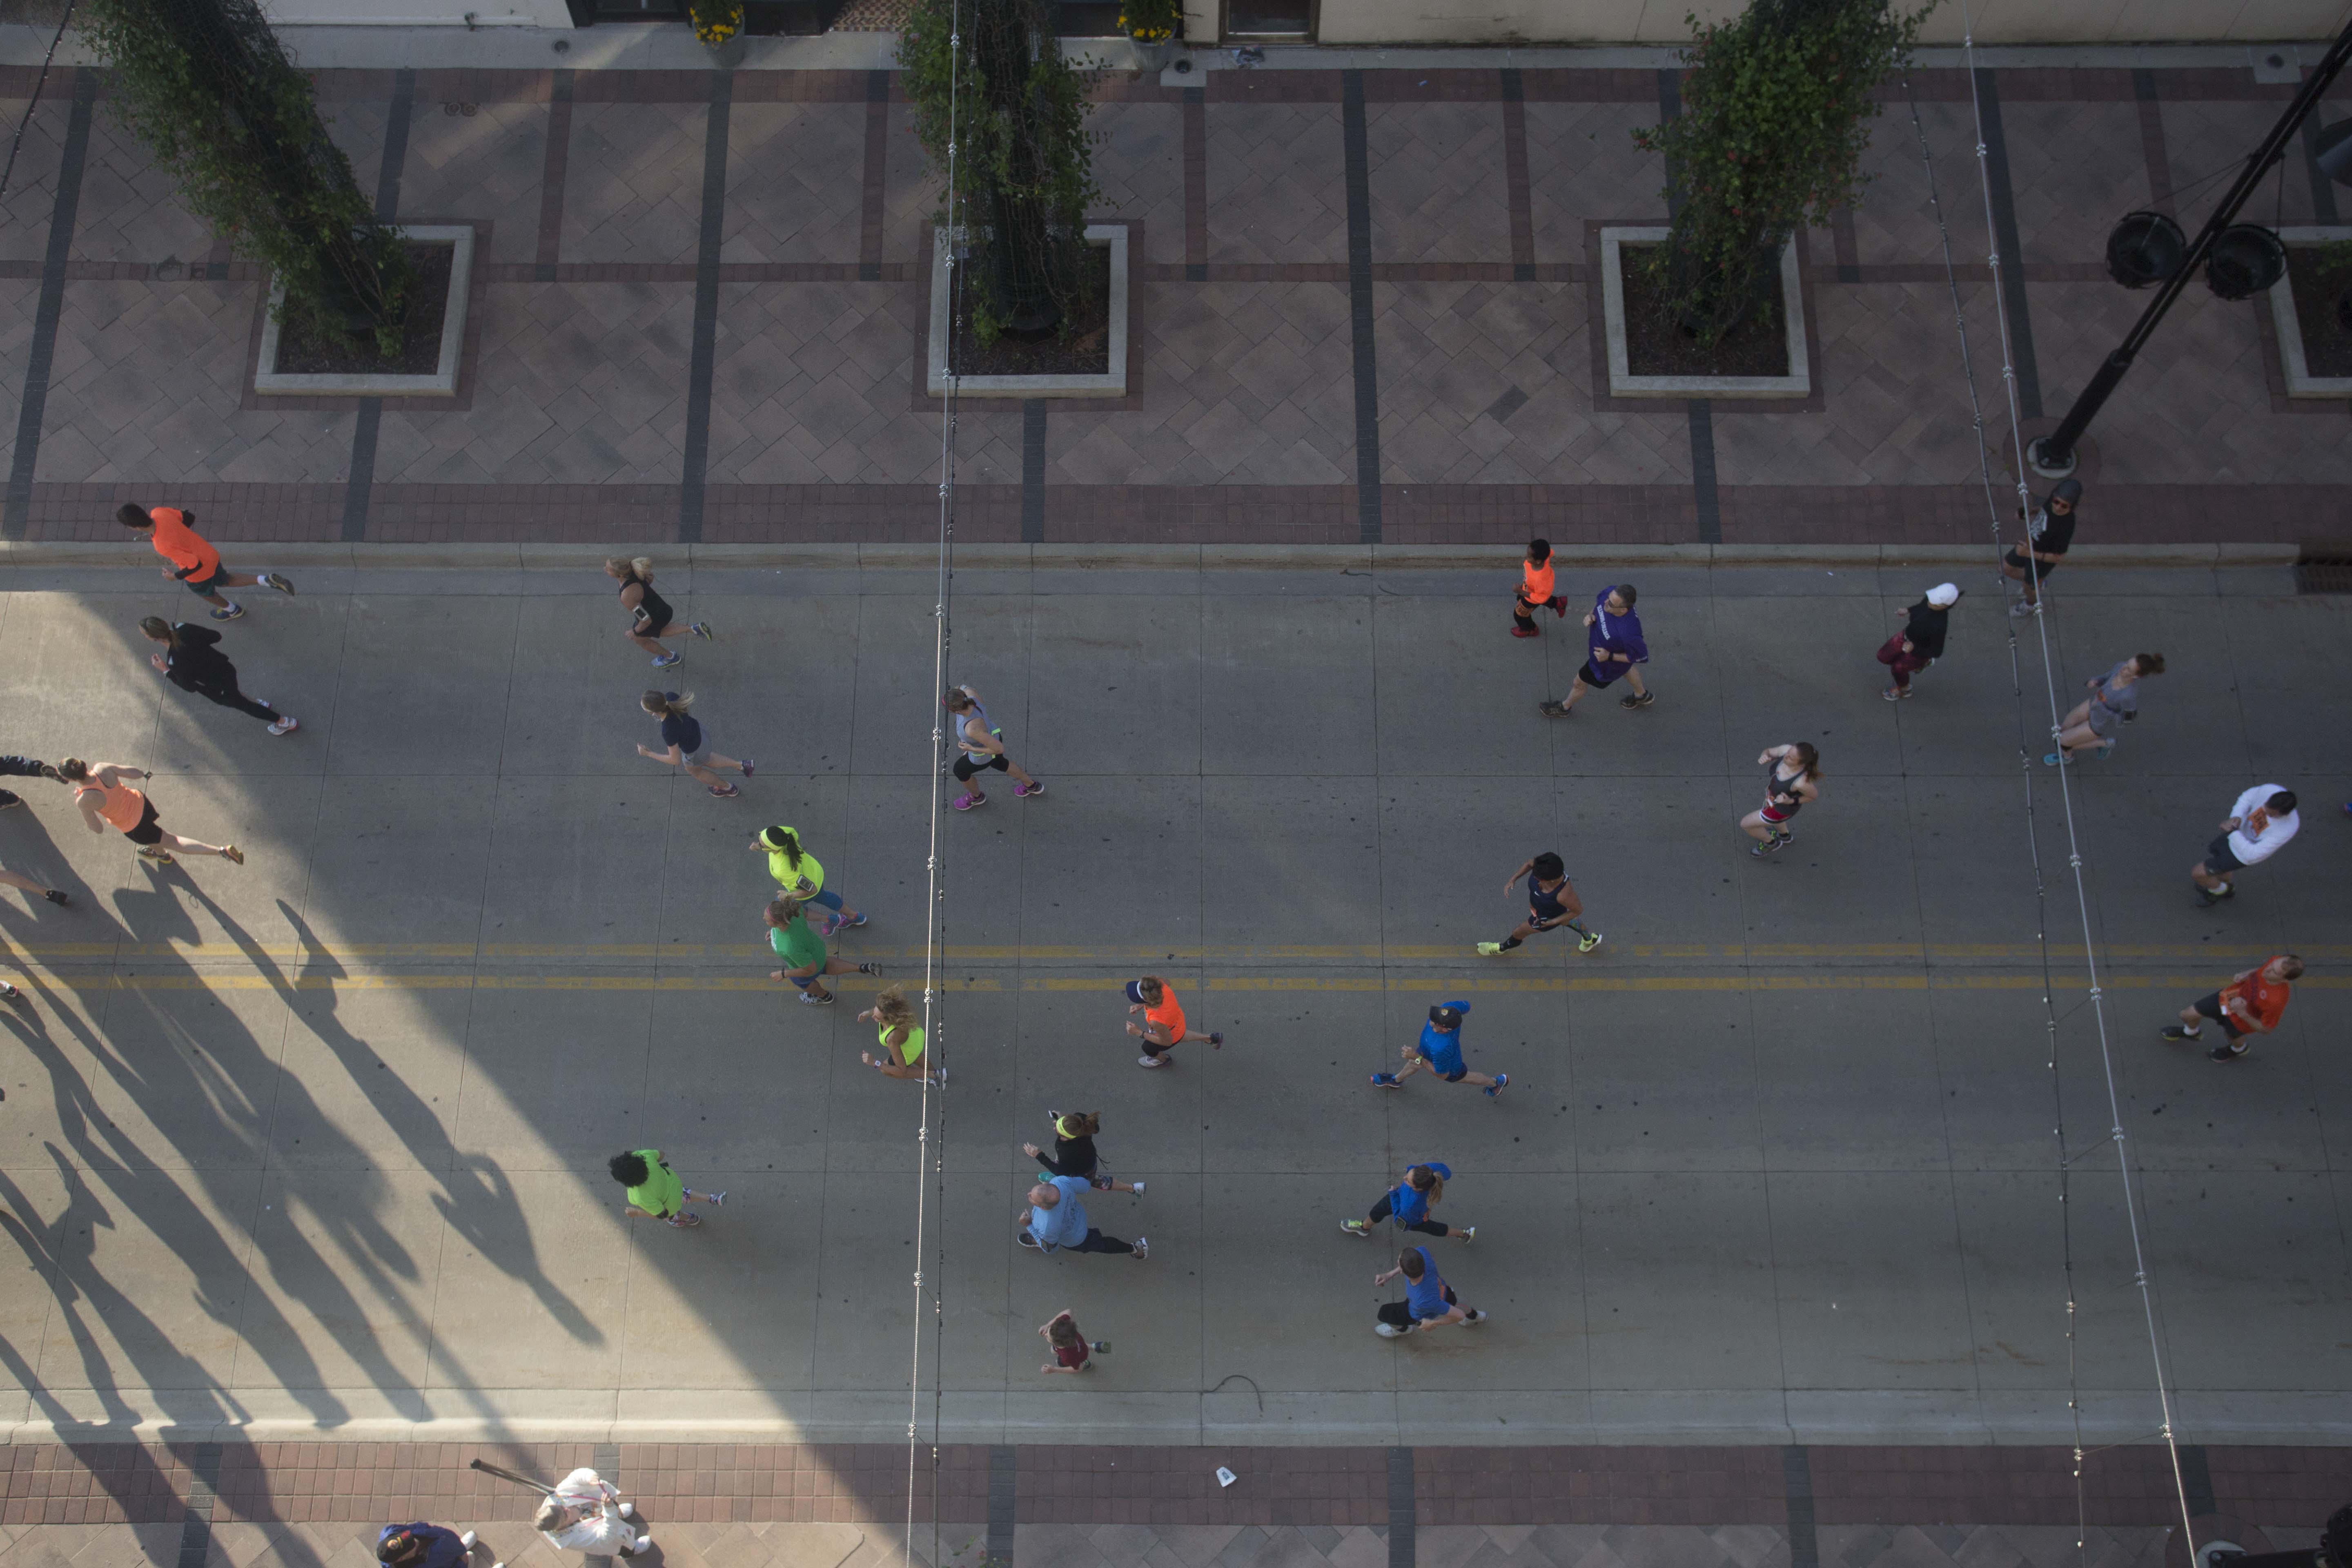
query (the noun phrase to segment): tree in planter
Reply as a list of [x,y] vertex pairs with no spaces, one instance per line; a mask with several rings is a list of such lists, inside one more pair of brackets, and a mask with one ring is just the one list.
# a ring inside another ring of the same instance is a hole
[[1091,273],[1086,266],[1085,211],[1100,195],[1092,174],[1086,76],[1063,58],[1042,0],[919,0],[902,32],[898,56],[919,138],[935,166],[951,180],[947,210],[962,232],[981,289],[971,308],[975,336],[988,343],[1000,332],[1039,339],[1058,330],[1091,296]]
[[318,114],[310,82],[284,55],[255,0],[83,0],[87,32],[113,69],[112,100],[124,124],[176,178],[187,205],[242,252],[264,262],[286,287],[280,319],[333,342],[370,332],[383,355],[397,353],[414,269],[388,226],[380,223]]
[[1898,14],[1884,0],[1757,0],[1731,22],[1701,26],[1694,15],[1679,116],[1633,134],[1639,147],[1664,154],[1675,207],[1669,239],[1653,257],[1667,309],[1685,331],[1710,347],[1775,295],[1780,253],[1800,225],[1826,225],[1832,208],[1852,202],[1863,183],[1858,167],[1877,108],[1869,94],[1903,62],[1932,3],[1915,13]]

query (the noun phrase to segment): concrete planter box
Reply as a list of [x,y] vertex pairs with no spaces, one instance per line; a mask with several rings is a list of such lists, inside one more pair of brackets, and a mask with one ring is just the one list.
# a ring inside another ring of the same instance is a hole
[[255,383],[255,393],[263,395],[341,396],[454,396],[467,321],[476,237],[472,226],[411,226],[396,230],[399,238],[420,242],[449,241],[455,247],[436,366],[430,374],[281,374],[276,370],[280,337],[277,310],[283,299],[283,284],[273,284],[260,342]]
[[1779,376],[1638,376],[1631,374],[1625,321],[1625,297],[1622,271],[1624,247],[1662,243],[1671,231],[1663,226],[1607,226],[1601,229],[1601,276],[1610,396],[1627,398],[1804,399],[1811,395],[1809,357],[1799,265],[1793,238],[1781,251],[1780,269],[1789,374]]
[[[2291,398],[2337,399],[2352,397],[2352,377],[2323,377],[2311,374],[2305,356],[2303,335],[2290,279],[2284,277],[2267,291],[2280,350],[2286,395]],[[2277,229],[2281,241],[2289,247],[2311,247],[2331,242],[2352,239],[2352,226],[2295,226]]]
[[[1054,375],[965,375],[958,378],[958,395],[1015,398],[1119,398],[1126,395],[1129,347],[1129,228],[1123,225],[1089,225],[1084,232],[1087,244],[1109,249],[1108,368],[1105,374]],[[926,389],[931,396],[944,396],[948,389],[947,360],[950,333],[950,279],[953,247],[946,229],[934,230]]]

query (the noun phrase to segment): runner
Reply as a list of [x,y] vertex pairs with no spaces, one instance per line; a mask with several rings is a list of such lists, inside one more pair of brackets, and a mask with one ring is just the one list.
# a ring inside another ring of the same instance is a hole
[[167,651],[150,655],[151,665],[178,687],[268,722],[269,733],[281,736],[299,729],[298,720],[278,712],[265,700],[251,699],[241,693],[236,667],[217,648],[221,634],[185,624],[168,624],[158,616],[142,617],[139,627],[150,640],[164,644]]
[[2181,1009],[2178,1025],[2162,1029],[2161,1037],[2170,1042],[2200,1039],[2203,1019],[2220,1024],[2225,1041],[2208,1053],[2210,1059],[2222,1063],[2242,1058],[2248,1049],[2245,1037],[2270,1033],[2277,1027],[2290,996],[2291,983],[2304,973],[2304,964],[2296,954],[2274,955],[2258,968],[2237,974],[2230,985]]
[[1635,666],[1650,658],[1639,619],[1633,611],[1637,595],[1633,585],[1620,584],[1603,589],[1584,619],[1589,643],[1588,659],[1580,668],[1566,700],[1539,702],[1539,710],[1548,717],[1568,717],[1587,689],[1606,688],[1620,679],[1629,680],[1632,689],[1618,704],[1628,710],[1646,708],[1655,698],[1648,692]]
[[1750,853],[1759,857],[1781,848],[1793,840],[1793,834],[1785,826],[1806,804],[1818,799],[1818,780],[1822,775],[1817,750],[1809,742],[1799,742],[1768,749],[1759,755],[1758,763],[1768,767],[1765,802],[1761,808],[1741,819],[1739,826],[1757,841]]
[[659,639],[664,637],[691,634],[709,641],[713,636],[707,622],[678,623],[671,605],[652,587],[653,560],[646,556],[626,560],[608,559],[603,565],[607,574],[622,584],[617,594],[623,607],[630,612],[633,621],[624,636],[656,656],[652,661],[656,668],[668,668],[681,661],[683,653],[667,650]]
[[2298,834],[2300,826],[2296,795],[2274,784],[2261,784],[2241,793],[2232,806],[2231,816],[2221,824],[2221,833],[2209,846],[2205,858],[2190,869],[2200,907],[2207,907],[2234,895],[2234,881],[2223,879],[2231,873],[2265,861]]
[[740,785],[721,783],[711,768],[733,769],[748,779],[753,775],[755,764],[751,758],[732,759],[714,752],[706,726],[688,711],[695,700],[692,693],[647,690],[641,697],[641,708],[660,721],[660,736],[667,749],[660,753],[639,745],[635,748],[640,756],[683,768],[692,777],[706,784],[710,795],[726,800],[740,795]]
[[831,911],[815,930],[820,936],[830,937],[839,929],[862,927],[867,923],[867,916],[845,908],[839,893],[824,889],[824,868],[802,845],[793,827],[779,824],[761,830],[751,848],[766,853],[770,873],[784,890],[805,904],[815,904]]
[[236,845],[212,846],[161,830],[152,801],[123,781],[152,777],[148,773],[124,764],[93,763],[68,757],[57,765],[58,779],[73,786],[75,802],[90,833],[100,835],[108,825],[121,831],[136,847],[139,857],[161,864],[173,864],[173,858],[164,847],[190,856],[218,856],[242,867],[246,857]]
[[478,1537],[473,1530],[457,1532],[420,1520],[407,1524],[385,1525],[379,1536],[375,1560],[386,1568],[461,1568],[471,1562],[471,1552]]
[[1488,1099],[1496,1098],[1510,1082],[1507,1073],[1490,1077],[1467,1070],[1461,1053],[1460,1032],[1464,1018],[1472,1005],[1465,1000],[1455,1000],[1432,1007],[1416,1045],[1402,1048],[1405,1065],[1400,1073],[1373,1073],[1370,1080],[1374,1087],[1388,1089],[1402,1089],[1404,1079],[1423,1069],[1452,1083],[1465,1082],[1482,1087]]
[[1454,1291],[1442,1278],[1425,1247],[1412,1247],[1400,1252],[1397,1267],[1375,1276],[1376,1289],[1402,1274],[1407,1283],[1408,1296],[1406,1301],[1384,1303],[1377,1312],[1376,1333],[1392,1339],[1418,1330],[1424,1331],[1453,1323],[1475,1324],[1486,1321],[1488,1315],[1480,1310],[1463,1309]]
[[2076,760],[2076,752],[2088,752],[2092,759],[2103,759],[2114,749],[2119,723],[2136,721],[2137,711],[2137,685],[2141,679],[2166,672],[2162,655],[2142,652],[2115,665],[2106,673],[2085,682],[2095,694],[2075,707],[2063,721],[2059,737],[2060,750],[2044,755],[2043,765],[2055,766]]
[[1546,851],[1525,863],[1507,879],[1505,892],[1508,893],[1524,876],[1529,902],[1529,917],[1500,942],[1478,942],[1475,950],[1480,955],[1494,956],[1518,948],[1529,935],[1562,925],[1578,933],[1580,953],[1590,953],[1602,942],[1603,934],[1587,931],[1580,922],[1584,908],[1566,876],[1560,856]]
[[626,1189],[625,1217],[653,1217],[678,1229],[699,1226],[702,1218],[685,1210],[688,1204],[698,1199],[716,1207],[723,1205],[727,1192],[698,1193],[683,1184],[658,1149],[645,1149],[614,1155],[608,1162],[608,1173]]
[[1963,594],[1955,584],[1947,582],[1927,590],[1922,600],[1901,612],[1907,616],[1906,627],[1890,637],[1875,654],[1877,661],[1888,667],[1894,684],[1881,691],[1885,700],[1896,701],[1911,697],[1910,679],[1943,655],[1947,637],[1950,608]]
[[242,606],[222,596],[221,588],[258,585],[293,595],[295,587],[283,574],[263,573],[252,577],[231,574],[224,569],[218,550],[194,531],[194,513],[166,507],[147,510],[127,502],[117,510],[118,521],[126,527],[147,533],[156,551],[168,561],[163,574],[181,582],[211,606],[211,619],[229,621],[244,615]]
[[1100,1113],[1066,1113],[1048,1111],[1056,1131],[1055,1151],[1049,1156],[1030,1142],[1020,1145],[1024,1154],[1041,1164],[1040,1179],[1071,1175],[1087,1180],[1093,1190],[1127,1192],[1139,1197],[1145,1194],[1146,1182],[1129,1184],[1114,1180],[1102,1169],[1093,1140],[1100,1126]]
[[1139,1236],[1132,1245],[1091,1226],[1080,1198],[1089,1186],[1083,1178],[1055,1176],[1033,1187],[1027,1194],[1029,1207],[1015,1216],[1025,1224],[1016,1238],[1021,1246],[1048,1254],[1065,1249],[1076,1252],[1125,1254],[1141,1261],[1149,1258],[1148,1238]]
[[1401,1182],[1373,1205],[1365,1220],[1343,1219],[1339,1227],[1349,1236],[1370,1237],[1382,1219],[1391,1220],[1401,1229],[1443,1237],[1449,1237],[1466,1244],[1475,1239],[1475,1226],[1457,1230],[1428,1218],[1430,1209],[1443,1198],[1444,1182],[1453,1176],[1449,1167],[1440,1163],[1431,1162],[1407,1166]]
[[871,1052],[861,1051],[861,1061],[890,1079],[920,1080],[929,1077],[943,1088],[948,1079],[944,1067],[933,1074],[914,1065],[922,1059],[926,1047],[926,1031],[917,1021],[917,1013],[897,984],[882,989],[873,1008],[857,1015],[858,1021],[876,1023],[885,1057],[878,1058]]
[[[1126,1026],[1127,1033],[1142,1040],[1145,1053],[1138,1058],[1139,1068],[1154,1068],[1165,1067],[1169,1051],[1187,1038],[1186,1019],[1171,985],[1160,977],[1147,975],[1126,984],[1129,1016],[1143,1012],[1147,1022],[1139,1028],[1130,1021]],[[1223,1034],[1213,1032],[1208,1037],[1213,1048],[1222,1048]]]
[[837,997],[822,984],[822,976],[845,973],[879,974],[879,965],[868,963],[853,963],[828,955],[824,940],[810,928],[799,900],[782,894],[763,908],[763,917],[770,930],[772,948],[786,967],[771,972],[772,980],[788,980],[800,991],[800,1002],[809,1005],[831,1005]]
[[1559,616],[1565,616],[1565,601],[1554,594],[1554,567],[1551,562],[1551,548],[1545,539],[1531,540],[1523,561],[1523,582],[1515,593],[1512,636],[1524,638],[1541,635],[1531,612],[1549,607]]
[[1017,798],[1043,794],[1043,785],[1011,761],[1003,746],[1001,729],[993,726],[972,688],[960,685],[945,693],[942,703],[956,719],[955,736],[961,753],[952,766],[955,778],[967,786],[967,792],[952,803],[955,809],[966,812],[986,803],[987,797],[974,782],[976,774],[988,770],[1009,772],[1015,781],[1014,793]]
[[1039,1329],[1040,1335],[1046,1339],[1055,1360],[1041,1366],[1041,1373],[1075,1374],[1089,1369],[1090,1353],[1108,1353],[1108,1342],[1088,1342],[1076,1323],[1073,1314],[1066,1309]]
[[[57,776],[56,771],[45,762],[20,755],[0,755],[0,777],[41,777],[54,780]],[[0,788],[0,811],[23,805],[22,797],[12,791]]]
[[2043,505],[2026,519],[2026,540],[2021,549],[2013,547],[2002,558],[2002,575],[2022,584],[2022,598],[2010,605],[2008,614],[2016,618],[2038,613],[2038,586],[2070,549],[2076,524],[2074,509],[2084,490],[2080,481],[2070,477],[2056,483]]

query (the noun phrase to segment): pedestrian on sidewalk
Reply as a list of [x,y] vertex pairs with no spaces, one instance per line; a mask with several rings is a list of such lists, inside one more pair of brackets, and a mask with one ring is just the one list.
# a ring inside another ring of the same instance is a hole
[[1565,700],[1539,702],[1539,710],[1549,718],[1568,718],[1587,689],[1604,689],[1622,678],[1630,683],[1631,692],[1619,700],[1619,706],[1629,710],[1645,708],[1654,700],[1634,666],[1647,662],[1649,656],[1639,618],[1633,612],[1637,594],[1631,584],[1621,584],[1603,588],[1583,622],[1588,630],[1588,656]]
[[2295,795],[2274,784],[2261,784],[2240,794],[2228,818],[2221,824],[2221,834],[2212,840],[2203,859],[2190,869],[2200,907],[2208,907],[2235,893],[2231,873],[2266,860],[2295,836],[2300,826]]
[[1385,1089],[1402,1089],[1404,1079],[1423,1069],[1451,1083],[1466,1083],[1482,1088],[1488,1098],[1493,1099],[1511,1082],[1507,1073],[1491,1076],[1468,1071],[1462,1056],[1460,1036],[1464,1017],[1472,1006],[1466,1000],[1454,1000],[1432,1007],[1416,1045],[1403,1047],[1404,1068],[1398,1073],[1373,1073],[1370,1080],[1374,1087]]
[[2079,480],[2070,478],[2059,480],[2042,504],[2024,518],[2026,537],[2021,545],[2010,549],[2001,561],[2004,577],[2022,584],[2022,598],[2011,604],[2008,614],[2016,618],[2039,613],[2038,588],[2071,548],[2076,524],[2074,510],[2084,489]]
[[1894,684],[1882,690],[1882,698],[1892,702],[1912,696],[1911,678],[1943,656],[1950,610],[1963,593],[1955,584],[1944,583],[1928,589],[1921,600],[1903,611],[1907,618],[1905,628],[1890,637],[1874,657],[1888,668]]
[[1140,1260],[1148,1258],[1148,1238],[1139,1236],[1132,1245],[1091,1227],[1081,1197],[1089,1188],[1084,1177],[1056,1176],[1033,1186],[1027,1194],[1029,1209],[1015,1217],[1024,1221],[1024,1227],[1016,1237],[1021,1246],[1049,1254],[1065,1248],[1075,1252],[1124,1254]]
[[799,900],[804,905],[814,904],[830,911],[815,929],[819,936],[831,937],[838,929],[862,927],[867,923],[867,916],[845,907],[840,894],[824,889],[824,867],[803,846],[794,828],[782,824],[763,828],[751,847],[766,854],[769,871],[784,893]]
[[471,1550],[478,1538],[473,1530],[458,1532],[421,1521],[406,1524],[386,1525],[381,1531],[376,1551],[377,1561],[387,1568],[458,1568],[471,1561]]
[[1529,917],[1499,942],[1478,942],[1475,951],[1482,955],[1494,956],[1518,948],[1529,935],[1562,925],[1578,933],[1580,953],[1590,953],[1604,940],[1601,933],[1588,931],[1580,922],[1584,911],[1576,891],[1565,875],[1563,859],[1555,852],[1544,852],[1529,859],[1507,879],[1505,892],[1510,892],[1524,876],[1529,905]]
[[270,734],[281,736],[299,729],[299,721],[290,715],[281,714],[265,700],[247,698],[240,689],[236,669],[227,657],[216,650],[222,635],[211,630],[149,616],[139,622],[142,634],[150,640],[165,645],[165,652],[150,655],[150,664],[177,687],[268,722]]
[[1750,853],[1758,857],[1779,850],[1794,838],[1787,826],[1806,804],[1818,799],[1818,780],[1822,774],[1817,749],[1809,742],[1798,742],[1766,749],[1757,762],[1767,768],[1766,793],[1763,806],[1741,819],[1740,827],[1757,841]]
[[888,1078],[920,1081],[930,1078],[943,1088],[947,1080],[946,1068],[940,1068],[934,1073],[918,1064],[922,1061],[926,1048],[926,1031],[917,1021],[917,1012],[896,984],[881,990],[874,1007],[856,1016],[859,1022],[873,1022],[877,1026],[883,1054],[878,1059],[873,1053],[861,1051],[861,1061]]
[[667,751],[657,752],[638,744],[639,756],[683,768],[691,776],[706,784],[711,796],[721,799],[733,798],[740,795],[740,785],[722,783],[711,768],[733,769],[748,779],[753,775],[755,764],[751,758],[735,759],[715,752],[706,726],[689,711],[695,699],[692,693],[648,690],[640,698],[643,710],[659,721],[660,735]]
[[1554,594],[1555,569],[1551,561],[1551,548],[1546,540],[1537,539],[1530,541],[1522,564],[1523,581],[1515,593],[1512,636],[1522,638],[1539,637],[1540,631],[1533,617],[1534,611],[1549,608],[1558,616],[1564,616],[1566,601]]
[[799,1000],[805,1005],[832,1005],[837,996],[823,984],[823,976],[848,973],[879,975],[879,964],[868,963],[855,963],[828,954],[824,939],[809,927],[802,903],[787,895],[781,895],[763,908],[763,917],[769,929],[772,949],[785,966],[772,972],[771,980],[788,980],[800,991]]
[[[0,755],[0,777],[40,777],[54,780],[58,777],[56,770],[44,762],[19,755]],[[12,791],[0,788],[0,811],[21,805],[23,798]]]
[[15,872],[0,869],[0,885],[16,888],[26,892],[37,895],[49,903],[62,907],[69,903],[68,895],[61,889],[51,888],[32,879]]
[[1038,1331],[1046,1339],[1055,1361],[1041,1365],[1041,1373],[1075,1374],[1088,1370],[1091,1353],[1108,1353],[1108,1342],[1087,1342],[1070,1311],[1065,1309]]
[[2291,983],[2304,974],[2303,962],[2294,953],[2271,956],[2261,967],[2239,973],[2227,987],[2200,999],[2179,1012],[2179,1024],[2162,1029],[2160,1037],[2174,1042],[2200,1039],[2204,1019],[2219,1023],[2225,1040],[2209,1053],[2210,1058],[2221,1063],[2236,1059],[2247,1053],[2247,1037],[2273,1032],[2280,1022],[2291,994]]
[[552,1547],[598,1556],[633,1556],[647,1551],[654,1544],[650,1534],[638,1532],[633,1504],[621,1500],[618,1489],[592,1468],[583,1467],[568,1474],[545,1499],[532,1519],[533,1526]]
[[2136,721],[2137,715],[2137,683],[2146,677],[2163,674],[2167,666],[2161,654],[2140,653],[2115,665],[2106,672],[2085,682],[2094,695],[2076,706],[2063,720],[2058,739],[2060,750],[2044,755],[2044,765],[2056,766],[2076,760],[2077,752],[2087,752],[2092,759],[2104,758],[2114,749],[2120,723]]
[[676,1228],[692,1228],[703,1223],[700,1217],[687,1211],[687,1204],[698,1199],[715,1207],[723,1205],[727,1192],[698,1193],[683,1184],[659,1149],[645,1149],[615,1154],[608,1162],[608,1174],[625,1188],[625,1216],[656,1218]]
[[1407,1166],[1400,1182],[1371,1207],[1365,1220],[1343,1219],[1339,1227],[1349,1236],[1370,1237],[1381,1221],[1391,1219],[1399,1229],[1443,1237],[1451,1237],[1465,1244],[1475,1241],[1476,1226],[1455,1229],[1429,1218],[1430,1210],[1442,1200],[1445,1182],[1453,1176],[1450,1168],[1442,1163],[1429,1162]]
[[148,535],[155,550],[167,560],[163,574],[178,581],[212,606],[211,618],[219,621],[234,620],[245,614],[243,607],[222,595],[220,589],[257,585],[292,595],[296,588],[283,574],[263,573],[252,577],[226,573],[217,549],[194,531],[194,513],[167,507],[146,509],[127,502],[117,510],[120,524]]
[[1024,1154],[1041,1164],[1040,1179],[1069,1176],[1086,1179],[1093,1190],[1127,1192],[1139,1197],[1145,1194],[1146,1182],[1129,1184],[1116,1181],[1102,1170],[1093,1138],[1100,1127],[1100,1113],[1066,1113],[1048,1111],[1055,1130],[1055,1148],[1049,1156],[1032,1142],[1020,1145]]
[[[1142,1041],[1144,1054],[1138,1058],[1139,1068],[1156,1068],[1166,1067],[1170,1051],[1188,1037],[1185,1016],[1171,985],[1160,977],[1148,975],[1126,984],[1129,1015],[1144,1013],[1146,1023],[1140,1027],[1131,1022],[1125,1026],[1128,1033]],[[1213,1033],[1208,1037],[1213,1048],[1222,1048],[1223,1033]]]
[[117,828],[134,845],[140,857],[159,864],[173,864],[173,856],[166,848],[193,856],[218,856],[242,867],[245,854],[235,845],[212,846],[162,830],[152,801],[125,781],[152,776],[127,764],[92,763],[68,757],[58,764],[57,776],[74,789],[74,799],[90,833],[101,835],[108,825]]
[[1377,1312],[1376,1332],[1386,1338],[1399,1337],[1417,1330],[1424,1331],[1454,1323],[1471,1325],[1487,1321],[1487,1313],[1462,1307],[1454,1289],[1442,1279],[1426,1247],[1415,1246],[1400,1251],[1397,1267],[1375,1276],[1376,1289],[1402,1275],[1408,1286],[1405,1301],[1383,1303]]
[[1002,729],[993,725],[972,688],[958,685],[943,696],[943,704],[954,717],[956,742],[961,753],[952,766],[955,778],[967,786],[966,793],[952,802],[955,810],[967,811],[985,804],[988,798],[973,781],[978,773],[987,771],[1008,772],[1013,778],[1015,797],[1032,796],[1043,793],[1043,785],[1011,761],[1002,740]]
[[631,623],[624,637],[655,655],[652,663],[656,668],[670,668],[682,660],[682,653],[668,650],[659,639],[665,637],[692,635],[709,641],[713,636],[707,622],[678,623],[673,607],[652,586],[654,561],[649,556],[628,559],[609,559],[603,563],[605,573],[621,584],[617,595],[623,607],[630,612]]

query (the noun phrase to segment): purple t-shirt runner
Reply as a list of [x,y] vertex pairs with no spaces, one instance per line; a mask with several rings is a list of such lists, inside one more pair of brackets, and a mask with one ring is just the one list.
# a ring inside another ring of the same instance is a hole
[[1586,671],[1588,684],[1606,685],[1622,677],[1631,665],[1603,655],[1628,655],[1632,663],[1646,662],[1649,657],[1638,616],[1630,606],[1622,616],[1612,615],[1606,603],[1617,585],[1604,586],[1594,601],[1594,623],[1588,628],[1590,647]]

